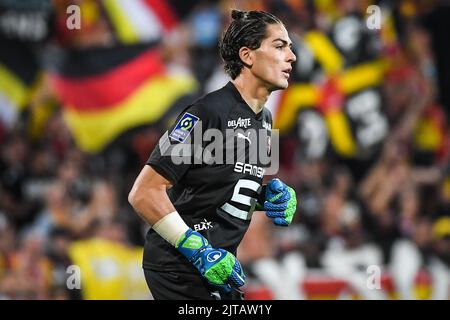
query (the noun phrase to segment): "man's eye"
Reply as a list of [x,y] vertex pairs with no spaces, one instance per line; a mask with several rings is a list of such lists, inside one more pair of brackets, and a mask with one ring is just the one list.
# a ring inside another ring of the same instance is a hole
[[277,49],[281,49],[285,46],[281,45],[276,47]]

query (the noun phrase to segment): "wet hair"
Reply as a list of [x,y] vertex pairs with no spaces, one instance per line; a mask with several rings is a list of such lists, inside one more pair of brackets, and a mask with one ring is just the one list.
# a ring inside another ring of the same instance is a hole
[[233,20],[225,32],[219,45],[220,54],[225,64],[224,68],[233,80],[239,75],[245,63],[239,58],[239,50],[243,47],[247,47],[253,50],[259,48],[262,42],[267,36],[267,25],[272,24],[282,24],[282,21],[275,16],[269,13],[261,11],[246,11],[232,10],[231,15]]

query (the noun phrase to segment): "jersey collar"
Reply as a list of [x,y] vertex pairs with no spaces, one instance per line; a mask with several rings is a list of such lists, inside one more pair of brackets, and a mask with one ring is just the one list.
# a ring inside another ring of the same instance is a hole
[[242,97],[240,93],[233,83],[230,80],[226,85],[225,87],[230,91],[237,101],[238,102],[242,103],[244,108],[251,112],[252,115],[254,115],[255,119],[260,120],[262,119],[263,112],[264,108],[257,114],[255,114],[253,110],[251,108],[245,101]]

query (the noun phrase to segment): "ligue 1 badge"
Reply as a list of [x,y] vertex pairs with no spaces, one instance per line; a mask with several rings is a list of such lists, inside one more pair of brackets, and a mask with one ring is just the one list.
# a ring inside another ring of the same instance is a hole
[[181,119],[178,122],[171,133],[170,133],[169,137],[181,143],[185,141],[196,124],[199,120],[199,118],[189,113],[185,113]]

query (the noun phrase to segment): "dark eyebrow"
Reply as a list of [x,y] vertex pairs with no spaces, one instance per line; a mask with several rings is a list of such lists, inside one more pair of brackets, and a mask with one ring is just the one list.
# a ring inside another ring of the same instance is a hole
[[278,41],[282,42],[284,46],[290,45],[288,46],[292,48],[292,43],[287,43],[289,42],[280,38],[276,38],[278,39],[275,39],[271,42],[275,42]]

